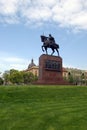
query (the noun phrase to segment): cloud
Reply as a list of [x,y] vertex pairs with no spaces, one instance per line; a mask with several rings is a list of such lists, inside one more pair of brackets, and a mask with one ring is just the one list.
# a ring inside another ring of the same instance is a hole
[[17,11],[17,7],[18,9],[17,4],[18,0],[10,0],[12,1],[8,0],[0,0],[0,13],[4,15],[9,15],[13,14],[14,15]]
[[[31,59],[22,58],[22,57],[15,56],[12,54],[8,52],[0,51],[0,72],[4,73],[2,72],[12,69],[22,70],[26,70],[27,69],[29,64],[31,63]],[[38,64],[38,59],[35,59],[34,62],[37,66]]]
[[17,62],[15,63],[21,62],[19,63],[24,62],[24,59],[16,57],[8,57],[4,59],[4,61],[9,62]]
[[[23,59],[23,58],[11,56],[7,55],[8,56],[4,55],[1,57],[0,58],[0,72],[3,72],[7,70],[13,69],[22,70],[27,69],[29,62],[27,59]],[[2,55],[2,54],[1,53],[1,55]]]
[[83,30],[87,30],[87,1],[85,0],[50,0],[42,0],[44,1],[38,0],[0,0],[0,21],[1,23],[14,24],[16,23],[17,24],[22,22],[24,24],[29,24],[34,25],[35,22],[35,25],[40,26],[44,25],[45,23],[49,24],[49,22],[53,24],[55,24],[61,27],[74,28],[72,29]]

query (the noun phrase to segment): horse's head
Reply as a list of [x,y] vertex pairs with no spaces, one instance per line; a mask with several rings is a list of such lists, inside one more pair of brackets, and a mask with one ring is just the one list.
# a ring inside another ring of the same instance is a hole
[[41,41],[43,42],[48,39],[47,38],[47,37],[42,35],[39,37],[41,37]]

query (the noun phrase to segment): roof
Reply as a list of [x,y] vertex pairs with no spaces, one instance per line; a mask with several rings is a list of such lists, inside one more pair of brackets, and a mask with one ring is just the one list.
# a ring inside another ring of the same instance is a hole
[[32,58],[30,65],[29,63],[28,68],[28,69],[34,66],[36,66]]

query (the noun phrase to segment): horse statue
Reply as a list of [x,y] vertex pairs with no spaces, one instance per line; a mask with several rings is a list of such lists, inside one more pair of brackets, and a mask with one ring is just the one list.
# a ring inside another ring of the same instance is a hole
[[[55,51],[56,50],[58,54],[59,57],[59,50],[58,52],[59,46],[59,45],[55,43],[55,40],[51,41],[48,39],[50,38],[43,35],[41,35],[41,40],[43,43],[42,47],[42,51],[47,51],[46,52],[46,54],[48,54],[47,49],[50,48],[52,49],[52,53],[51,54],[52,56]],[[44,50],[44,49],[45,49],[46,50]]]

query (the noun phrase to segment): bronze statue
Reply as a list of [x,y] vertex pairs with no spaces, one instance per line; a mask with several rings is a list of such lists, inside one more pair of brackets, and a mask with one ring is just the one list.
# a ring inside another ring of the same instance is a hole
[[49,38],[48,39],[50,43],[51,44],[55,44],[55,40],[53,36],[50,34],[49,33]]
[[[41,35],[41,40],[43,43],[42,47],[42,51],[44,51],[45,48],[46,53],[47,55],[47,49],[50,48],[52,49],[52,52],[51,54],[52,56],[55,51],[56,50],[58,54],[59,57],[59,50],[58,52],[59,46],[59,45],[55,43],[55,41],[54,37],[51,36],[51,34],[49,34],[49,37],[47,37],[43,35]],[[43,48],[44,48],[44,49],[43,50]]]

